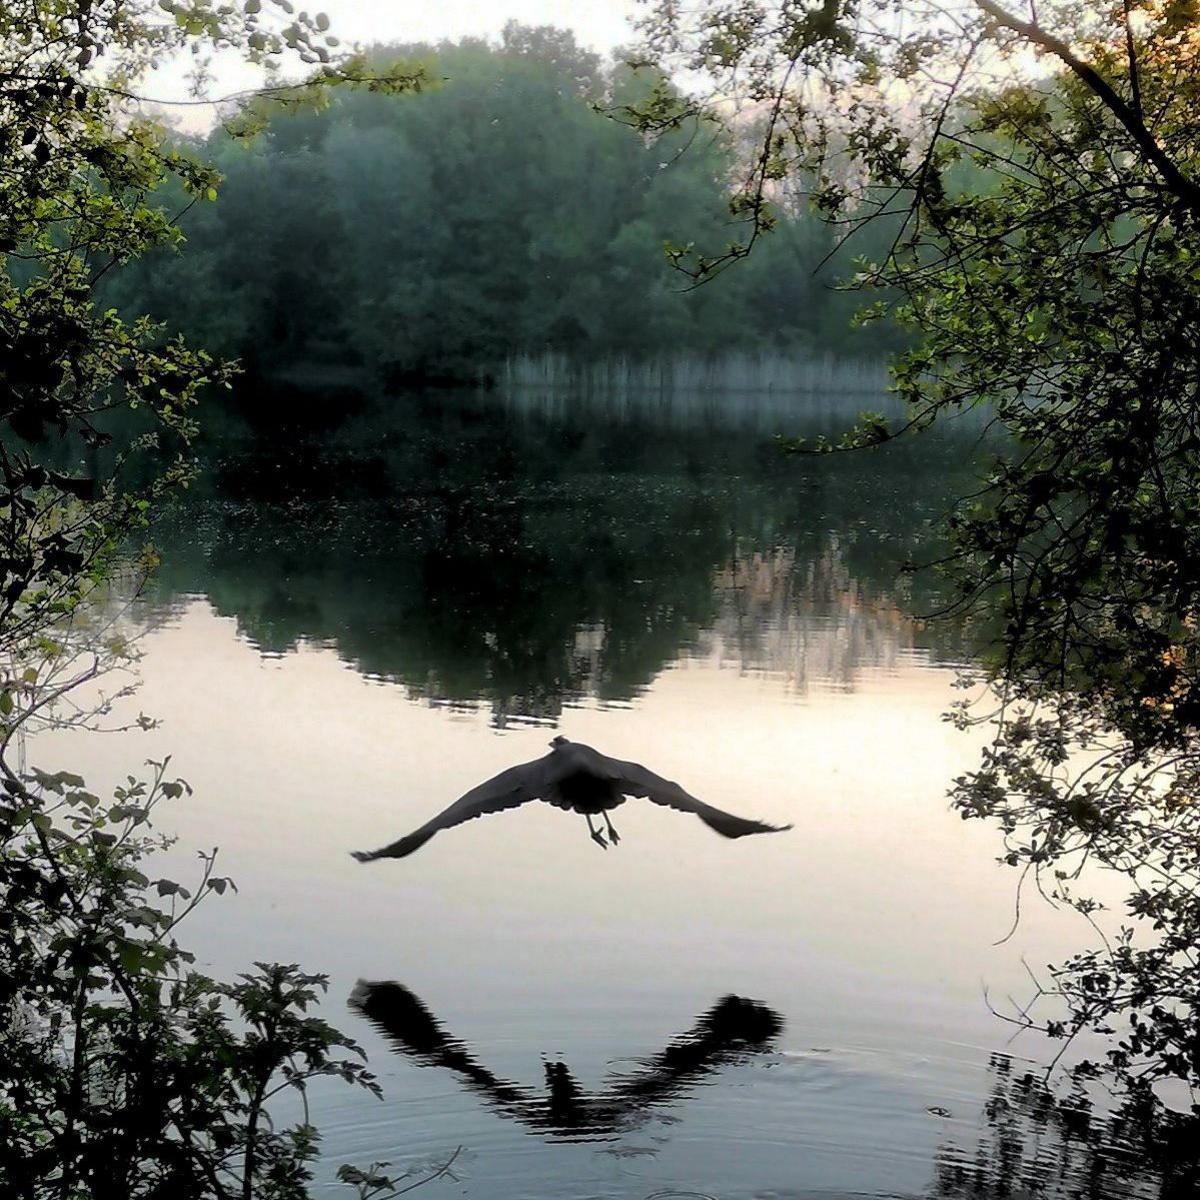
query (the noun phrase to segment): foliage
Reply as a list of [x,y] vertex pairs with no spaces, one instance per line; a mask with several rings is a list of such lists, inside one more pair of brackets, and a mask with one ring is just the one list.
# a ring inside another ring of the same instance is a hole
[[[185,781],[169,778],[167,762],[151,763],[149,778],[129,777],[103,800],[74,772],[20,768],[26,735],[57,728],[111,729],[116,703],[131,696],[136,650],[127,633],[127,607],[93,595],[66,620],[9,656],[0,675],[0,883],[4,898],[0,939],[0,1191],[18,1198],[176,1196],[185,1197],[302,1196],[319,1140],[307,1114],[286,1128],[269,1123],[278,1096],[288,1090],[302,1098],[308,1079],[331,1074],[376,1090],[372,1077],[351,1057],[358,1048],[308,1011],[326,982],[295,967],[263,964],[233,984],[218,983],[191,969],[192,957],[177,941],[178,926],[208,896],[234,887],[214,870],[216,851],[202,852],[199,881],[190,886],[146,875],[150,858],[169,843],[151,832],[156,808],[191,794]],[[152,727],[153,721],[141,715],[121,728]],[[136,592],[144,572],[120,581]]]
[[[0,305],[0,425],[8,428],[0,446],[0,510],[6,517],[0,549],[0,624],[6,639],[29,634],[49,617],[69,610],[83,585],[95,580],[116,535],[140,521],[145,498],[125,494],[117,484],[130,456],[159,444],[158,490],[187,477],[182,450],[193,430],[191,411],[202,389],[227,382],[231,368],[176,338],[165,338],[145,315],[127,320],[94,302],[94,287],[109,271],[181,236],[169,212],[152,198],[169,184],[180,208],[216,199],[216,171],[164,142],[163,131],[128,107],[133,90],[152,67],[185,49],[234,48],[267,66],[288,49],[305,62],[330,62],[328,20],[303,14],[281,28],[254,2],[237,9],[200,0],[186,4],[120,0],[20,0],[0,10]],[[58,438],[66,464],[110,441],[103,414],[115,408],[144,413],[140,438],[122,445],[105,477],[52,468],[19,444]],[[301,91],[312,101],[338,81],[364,79],[361,64],[350,63],[347,72],[331,65]],[[397,91],[418,84],[420,74],[391,71],[368,85]]]
[[146,781],[130,777],[106,804],[70,772],[34,772],[28,785],[7,776],[2,808],[6,906],[0,944],[5,970],[0,1006],[0,1185],[13,1197],[303,1197],[319,1139],[307,1116],[290,1126],[276,1126],[267,1115],[272,1099],[289,1088],[301,1094],[314,1076],[336,1075],[378,1091],[360,1062],[335,1056],[358,1048],[308,1011],[325,987],[325,979],[290,966],[262,963],[230,985],[216,982],[190,969],[192,957],[175,939],[179,924],[210,891],[224,892],[230,881],[214,873],[214,854],[202,852],[202,875],[192,890],[168,878],[149,879],[143,861],[164,843],[147,832],[157,804],[191,791],[160,762]]
[[[1107,1063],[1129,1087],[1168,1077],[1200,1084],[1200,912],[1195,903],[1200,696],[1197,388],[1200,320],[1200,15],[1190,1],[1137,0],[1097,7],[1064,2],[1006,6],[992,0],[898,5],[880,0],[821,5],[655,6],[646,27],[653,58],[711,72],[717,84],[770,114],[734,206],[746,221],[746,238],[722,259],[691,258],[682,264],[703,279],[740,255],[769,222],[775,183],[797,168],[818,173],[821,206],[850,231],[884,213],[899,227],[889,252],[862,264],[862,278],[898,296],[866,314],[888,313],[921,334],[895,366],[895,386],[917,428],[964,406],[984,405],[1012,447],[951,522],[960,608],[982,614],[995,631],[992,679],[1004,697],[996,742],[980,770],[958,781],[954,798],[963,815],[996,818],[1010,839],[1006,861],[1036,870],[1049,891],[1091,912],[1068,888],[1081,860],[1098,860],[1130,877],[1129,927],[1106,949],[1065,965],[1053,983],[1071,1015],[1047,1030],[1120,1029]],[[899,431],[874,418],[843,444],[885,441]]]
[[460,1146],[443,1164],[424,1174],[412,1169],[397,1174],[391,1171],[391,1163],[378,1160],[365,1169],[344,1165],[338,1171],[338,1180],[355,1189],[361,1200],[389,1200],[413,1190],[444,1176],[454,1178],[451,1169],[461,1150]]
[[952,796],[963,817],[989,817],[998,820],[1006,837],[1005,861],[1033,878],[1044,891],[1091,916],[1100,906],[1078,890],[1077,879],[1090,860],[1125,874],[1134,886],[1128,901],[1129,916],[1143,927],[1138,941],[1130,927],[1054,969],[1041,988],[1061,1001],[1066,1015],[1037,1022],[1051,1038],[1068,1041],[1083,1030],[1099,1031],[1110,1039],[1102,1061],[1085,1060],[1074,1068],[1079,1076],[1093,1076],[1105,1065],[1135,1090],[1146,1090],[1162,1079],[1194,1080],[1200,1070],[1200,994],[1197,990],[1195,890],[1200,883],[1200,812],[1190,799],[1198,783],[1195,761],[1187,754],[1166,760],[1138,755],[1097,713],[1071,697],[1062,697],[1047,714],[1018,710],[1003,721],[980,769],[957,780]]
[[373,50],[423,63],[440,85],[399,103],[386,96],[342,92],[321,112],[273,113],[270,130],[248,147],[223,127],[209,137],[203,150],[223,175],[221,204],[196,208],[182,222],[187,241],[183,254],[157,254],[111,281],[113,303],[159,316],[269,375],[300,376],[313,361],[403,380],[471,380],[496,371],[509,355],[557,350],[579,356],[689,351],[704,353],[757,345],[856,349],[849,322],[853,302],[830,289],[839,267],[821,262],[834,246],[827,230],[796,207],[762,258],[723,292],[685,292],[662,258],[662,244],[685,233],[715,250],[728,238],[723,186],[732,164],[730,144],[705,123],[647,138],[594,110],[617,111],[661,83],[650,70],[601,63],[560,30],[509,25],[498,47],[478,40]]
[[[173,187],[182,206],[216,197],[217,174],[164,141],[163,130],[135,115],[136,90],[153,67],[183,51],[234,49],[270,69],[284,52],[321,72],[288,96],[318,103],[332,84],[349,81],[396,91],[416,85],[419,73],[334,64],[324,15],[279,19],[290,3],[216,5],[207,0],[16,0],[0,8],[0,660],[0,1189],[15,1198],[303,1196],[317,1140],[307,1117],[287,1128],[271,1125],[268,1108],[282,1089],[302,1094],[308,1079],[332,1073],[373,1088],[361,1065],[336,1053],[357,1048],[308,1011],[325,983],[293,966],[263,965],[229,985],[189,970],[190,956],[175,940],[176,927],[204,896],[229,886],[205,853],[198,887],[144,875],[143,860],[163,843],[148,832],[155,807],[189,790],[158,762],[147,780],[132,776],[104,801],[71,771],[25,770],[22,739],[35,727],[103,722],[129,686],[106,692],[103,676],[132,660],[117,620],[104,619],[104,584],[119,542],[144,523],[151,499],[189,478],[186,445],[194,430],[191,410],[204,389],[227,382],[232,368],[162,332],[145,317],[126,318],[95,303],[96,284],[111,270],[180,235],[155,195]],[[142,486],[134,486],[131,468],[140,458]]]
[[[125,322],[91,304],[92,278],[109,263],[131,256],[168,235],[163,215],[141,201],[169,171],[189,194],[206,194],[214,180],[204,169],[159,149],[150,130],[136,126],[114,129],[112,93],[87,81],[111,5],[66,7],[53,26],[40,5],[7,6],[0,16],[0,151],[6,168],[0,180],[0,250],[8,253],[0,269],[0,417],[12,433],[0,442],[1,506],[6,518],[0,556],[0,621],[8,638],[32,632],[52,614],[68,609],[102,553],[111,546],[110,530],[128,525],[138,512],[134,502],[93,479],[46,469],[17,448],[15,438],[40,439],[48,430],[91,447],[104,441],[96,417],[119,396],[126,405],[145,408],[165,431],[188,434],[188,412],[201,386],[223,375],[207,356],[175,341],[155,345],[148,321]],[[118,77],[156,54],[154,30],[131,21],[110,53]]]

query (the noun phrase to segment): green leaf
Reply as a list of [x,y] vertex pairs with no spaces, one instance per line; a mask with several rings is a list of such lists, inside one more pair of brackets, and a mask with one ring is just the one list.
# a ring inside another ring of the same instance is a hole
[[118,957],[122,967],[129,973],[135,975],[141,972],[147,962],[147,955],[143,948],[133,943],[125,943],[118,949]]

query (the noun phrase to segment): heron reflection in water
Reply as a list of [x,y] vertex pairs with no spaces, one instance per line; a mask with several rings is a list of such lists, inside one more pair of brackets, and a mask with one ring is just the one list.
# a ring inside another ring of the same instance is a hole
[[603,816],[611,842],[615,845],[620,840],[608,814],[628,797],[643,797],[657,804],[697,815],[705,824],[728,839],[752,834],[784,831],[792,826],[776,826],[734,815],[697,800],[676,783],[663,778],[639,764],[608,757],[590,747],[559,736],[552,739],[550,753],[538,759],[512,767],[467,792],[444,811],[413,832],[378,850],[351,852],[359,862],[404,857],[414,852],[439,832],[475,818],[538,800],[585,815],[592,839],[607,849],[604,833],[593,825],[593,816]]
[[545,1093],[500,1079],[478,1062],[461,1042],[449,1036],[418,997],[399,983],[359,981],[349,1001],[382,1031],[397,1049],[424,1064],[454,1071],[493,1108],[523,1123],[530,1131],[577,1139],[601,1137],[626,1130],[646,1117],[651,1106],[668,1104],[717,1069],[767,1049],[783,1028],[779,1015],[761,1003],[732,995],[724,997],[698,1019],[690,1030],[671,1041],[657,1056],[641,1061],[635,1070],[615,1077],[602,1091],[586,1092],[561,1060],[545,1064]]

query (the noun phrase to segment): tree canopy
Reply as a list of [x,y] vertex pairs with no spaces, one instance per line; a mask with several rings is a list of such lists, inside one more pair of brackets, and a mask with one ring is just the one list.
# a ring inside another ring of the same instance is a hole
[[856,302],[832,287],[849,263],[823,263],[835,244],[829,231],[797,202],[764,254],[724,290],[691,292],[663,259],[662,245],[686,235],[716,254],[731,237],[725,195],[734,161],[731,139],[710,123],[695,122],[650,139],[616,117],[664,84],[654,70],[602,62],[562,30],[509,25],[498,46],[480,40],[375,49],[370,56],[420,62],[436,85],[403,100],[360,92],[337,94],[321,112],[272,112],[269,130],[250,143],[220,127],[197,149],[222,175],[220,205],[195,207],[182,221],[182,253],[153,255],[115,281],[112,295],[123,308],[150,312],[267,375],[313,361],[358,366],[399,380],[472,379],[495,370],[511,355],[557,351],[579,356],[714,353],[745,347],[867,351],[849,320]]

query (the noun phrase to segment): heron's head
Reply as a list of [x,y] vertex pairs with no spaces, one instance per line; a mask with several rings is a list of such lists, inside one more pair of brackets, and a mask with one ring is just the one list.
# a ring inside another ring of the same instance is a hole
[[553,748],[557,748],[565,745],[569,743],[569,740],[563,736],[559,735],[553,738],[549,744]]

